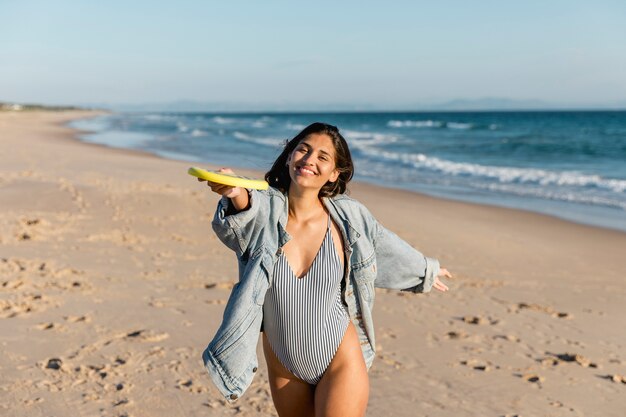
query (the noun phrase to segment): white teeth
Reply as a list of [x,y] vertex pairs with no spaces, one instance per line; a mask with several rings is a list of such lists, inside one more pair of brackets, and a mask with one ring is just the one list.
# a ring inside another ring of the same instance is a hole
[[307,168],[303,167],[300,167],[300,170],[304,172],[308,173],[312,175],[315,175],[315,173],[311,170]]

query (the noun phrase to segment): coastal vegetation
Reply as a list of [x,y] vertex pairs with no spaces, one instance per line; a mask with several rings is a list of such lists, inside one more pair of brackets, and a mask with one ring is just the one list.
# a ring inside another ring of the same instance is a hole
[[16,103],[0,102],[0,111],[57,111],[80,110],[87,110],[82,108],[74,106],[56,106],[37,104],[22,104]]

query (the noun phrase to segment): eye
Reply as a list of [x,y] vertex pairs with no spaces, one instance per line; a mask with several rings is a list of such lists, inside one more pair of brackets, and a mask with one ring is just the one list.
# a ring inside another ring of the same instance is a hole
[[323,161],[328,161],[328,158],[325,156],[320,156],[320,157],[319,159]]

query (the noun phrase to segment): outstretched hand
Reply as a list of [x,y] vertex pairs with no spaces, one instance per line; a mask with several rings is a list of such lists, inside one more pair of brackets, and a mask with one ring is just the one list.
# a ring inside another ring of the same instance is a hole
[[[231,199],[238,197],[241,193],[241,187],[235,187],[221,184],[205,180],[205,179],[198,178],[198,182],[202,182],[206,181],[211,190],[216,193]],[[234,174],[234,171],[229,168],[220,168],[217,172],[228,174]]]
[[435,277],[435,280],[433,286],[436,289],[440,291],[445,292],[449,290],[448,286],[443,283],[440,279],[440,277],[452,278],[452,274],[446,269],[444,268],[440,268],[439,274]]

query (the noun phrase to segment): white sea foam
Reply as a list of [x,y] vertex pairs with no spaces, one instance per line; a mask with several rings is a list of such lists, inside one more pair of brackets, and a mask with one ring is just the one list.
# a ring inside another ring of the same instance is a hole
[[235,131],[233,134],[234,137],[242,141],[252,143],[268,146],[275,148],[282,145],[283,141],[279,139],[273,138],[264,138],[254,137],[239,131]]
[[215,116],[211,118],[211,121],[218,124],[231,124],[235,122],[237,120],[233,118],[228,118],[220,116]]
[[164,115],[156,114],[149,114],[144,116],[143,115],[144,119],[152,121],[160,121],[169,119]]
[[529,196],[538,198],[562,201],[585,204],[599,205],[618,208],[626,211],[626,201],[623,201],[605,196],[595,195],[588,193],[583,193],[564,190],[559,190],[533,187],[529,187],[518,184],[484,183],[472,183],[471,186],[482,189],[486,189],[490,191],[501,192],[518,196],[525,197]]
[[397,161],[421,169],[426,169],[436,171],[455,176],[468,176],[488,178],[503,183],[530,183],[545,186],[555,185],[560,186],[593,187],[609,190],[616,193],[623,193],[626,189],[626,180],[604,178],[598,175],[585,174],[577,171],[553,171],[542,169],[493,166],[456,162],[446,160],[434,157],[429,157],[423,154],[400,153],[385,151],[368,146],[363,146],[360,151],[375,158],[382,158],[389,161]]
[[184,124],[180,122],[177,122],[177,127],[178,131],[184,133],[188,131],[189,129],[189,127]]
[[[459,129],[463,130],[475,128],[475,125],[471,123],[453,122],[448,122],[429,120],[392,120],[387,123],[387,126],[394,128],[440,128]],[[497,128],[496,124],[489,125],[489,129],[493,130]]]
[[407,127],[426,128],[438,128],[443,126],[443,122],[430,120],[420,120],[416,121],[408,120],[401,121],[397,120],[392,120],[387,123],[388,127],[401,128]]
[[359,131],[353,130],[345,129],[341,131],[344,137],[352,144],[358,148],[361,148],[379,144],[386,144],[393,143],[398,141],[398,136],[394,135],[380,133]]
[[453,129],[463,129],[463,130],[467,129],[471,129],[473,126],[473,124],[469,123],[448,122],[447,122],[446,125],[446,127]]
[[306,127],[304,124],[300,124],[288,122],[286,125],[287,129],[299,131],[301,131]]
[[202,130],[198,129],[194,129],[191,133],[192,138],[193,137],[197,137],[208,136],[208,133]]

